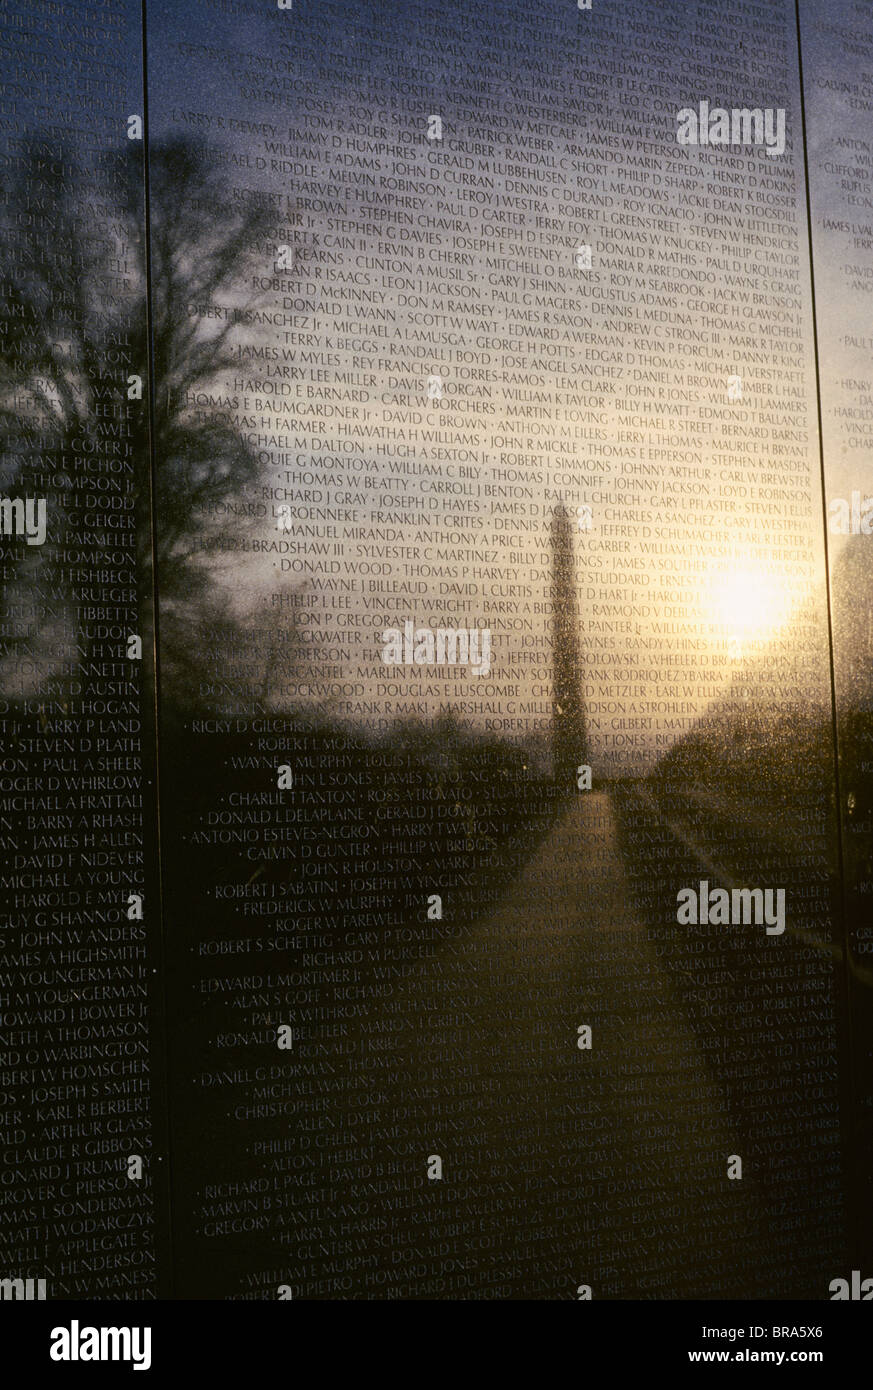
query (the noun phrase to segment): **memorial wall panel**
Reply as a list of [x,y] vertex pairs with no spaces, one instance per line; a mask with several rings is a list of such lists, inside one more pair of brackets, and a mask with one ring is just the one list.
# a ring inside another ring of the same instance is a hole
[[[245,454],[233,474],[214,450],[178,549],[198,577],[161,593],[168,935],[178,955],[173,1105],[182,1148],[205,1156],[179,1174],[179,1289],[189,1297],[821,1297],[846,1261],[848,1230],[840,1141],[840,938],[824,537],[795,6],[623,5],[506,4],[496,13],[447,4],[349,5],[296,6],[149,7],[154,160],[179,159],[193,185],[171,180],[173,208],[213,204],[177,259],[195,278],[172,295],[192,354],[167,370],[187,422]],[[177,506],[177,473],[169,471],[158,505]]]
[[823,480],[825,488],[839,771],[838,789],[842,837],[843,908],[847,933],[847,1015],[852,1035],[851,1112],[848,1152],[856,1226],[855,1265],[870,1249],[873,1232],[871,1185],[873,1178],[873,1100],[870,1059],[873,1054],[873,925],[870,911],[873,815],[871,715],[873,645],[870,534],[873,524],[871,449],[873,442],[873,380],[869,367],[872,342],[869,323],[873,282],[873,79],[870,72],[873,44],[869,11],[856,4],[839,3],[824,10],[806,3],[802,8],[802,36],[809,142],[810,205],[817,306],[817,340],[821,382]]
[[3,10],[0,234],[3,289],[0,345],[2,458],[2,608],[0,612],[0,707],[3,717],[2,817],[4,910],[0,935],[0,1082],[3,1149],[0,1278],[41,1281],[44,1298],[155,1298],[168,1287],[165,1095],[163,1082],[158,890],[154,852],[155,784],[153,641],[150,626],[150,477],[148,461],[148,353],[146,323],[142,31],[140,7],[130,1],[62,6],[43,0],[12,1]]
[[0,826],[8,907],[0,937],[0,1278],[46,1280],[45,1297],[221,1299],[824,1299],[870,1255],[871,829],[869,487],[871,228],[871,11],[855,2],[510,0],[488,10],[461,0],[147,0],[13,3],[2,18],[2,569]]

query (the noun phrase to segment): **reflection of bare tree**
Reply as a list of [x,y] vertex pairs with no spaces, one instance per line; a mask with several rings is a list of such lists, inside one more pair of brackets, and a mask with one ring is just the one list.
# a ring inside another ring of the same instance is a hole
[[[149,434],[146,246],[140,160],[119,153],[109,197],[100,172],[87,170],[73,157],[34,137],[5,192],[3,218],[16,234],[3,239],[0,267],[7,288],[0,340],[0,487],[7,494],[48,497],[48,541],[42,548],[5,543],[2,555],[6,573],[0,618],[27,610],[28,621],[18,627],[21,645],[58,650],[58,621],[74,630],[75,567],[99,567],[104,551],[134,546],[136,504],[144,562],[150,542],[147,524]],[[244,502],[259,473],[258,460],[236,426],[228,401],[226,376],[234,364],[232,334],[253,302],[246,275],[254,256],[262,255],[271,211],[258,201],[236,201],[201,147],[181,138],[150,150],[151,336],[154,381],[155,549],[161,591],[165,669],[189,672],[198,644],[190,645],[199,609],[215,603],[213,580],[226,537],[245,526]],[[92,505],[96,481],[108,488],[112,506]]]
[[[3,460],[0,487],[5,494],[47,498],[47,541],[43,547],[23,547],[14,541],[3,541],[4,581],[0,611],[8,637],[5,651],[10,655],[32,651],[47,662],[72,628],[73,567],[66,546],[87,566],[98,561],[100,548],[111,540],[96,511],[87,514],[85,492],[108,480],[95,476],[95,463],[117,450],[108,481],[122,516],[130,504],[133,441],[129,439],[125,407],[127,374],[134,372],[131,340],[135,323],[133,296],[124,289],[126,276],[118,268],[135,262],[128,229],[99,216],[93,186],[71,156],[60,154],[51,142],[35,138],[16,160],[3,196],[0,265],[4,287],[4,311],[0,341],[0,444]],[[120,532],[119,549],[131,544],[129,535]]]
[[204,580],[203,545],[205,533],[215,538],[217,518],[228,505],[245,498],[246,488],[257,480],[259,465],[225,405],[228,373],[239,366],[233,355],[232,335],[253,300],[246,288],[246,274],[265,234],[270,215],[262,203],[235,202],[200,147],[186,141],[176,141],[150,149],[150,180],[153,360],[155,382],[156,544],[162,599],[191,595],[193,584]]

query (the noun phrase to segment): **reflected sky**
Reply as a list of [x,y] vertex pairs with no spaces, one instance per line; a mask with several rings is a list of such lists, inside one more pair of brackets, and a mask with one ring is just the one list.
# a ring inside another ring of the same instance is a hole
[[[809,653],[796,694],[813,705],[826,701],[824,560],[794,7],[782,2],[748,25],[685,5],[603,4],[585,12],[568,3],[508,4],[487,15],[460,4],[296,4],[284,11],[243,3],[179,5],[148,4],[151,140],[182,133],[202,140],[233,201],[265,203],[275,214],[268,235],[252,249],[251,275],[222,303],[176,305],[212,335],[241,307],[247,320],[232,330],[240,367],[189,404],[193,415],[224,411],[259,453],[264,475],[229,511],[256,524],[205,556],[240,613],[288,604],[348,693],[332,706],[335,717],[370,722],[452,706],[478,726],[517,737],[550,718],[550,519],[562,503],[575,518],[582,656],[594,761],[616,772],[646,766],[734,684],[738,665],[769,652],[773,682],[786,685],[779,650],[800,639]],[[384,630],[410,620],[420,627],[489,627],[494,651],[488,678],[438,668],[388,681],[380,659]],[[776,160],[762,150],[678,147],[675,111],[699,101],[786,109],[787,152]],[[830,241],[822,258],[819,313],[828,332],[828,374],[852,397],[857,309]],[[839,140],[850,95],[816,79],[808,84],[818,160]],[[830,492],[855,484],[851,442],[834,444]],[[808,35],[806,68],[833,56],[821,29]],[[834,335],[835,314],[853,331]]]

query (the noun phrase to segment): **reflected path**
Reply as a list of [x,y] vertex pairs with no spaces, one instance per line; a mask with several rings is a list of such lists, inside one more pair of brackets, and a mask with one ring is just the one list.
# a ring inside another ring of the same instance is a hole
[[[382,1202],[364,1181],[337,1182],[338,1173],[312,1173],[313,1181],[333,1189],[332,1205],[349,1213],[365,1191],[369,1218],[379,1211],[381,1236],[360,1242],[371,1254],[329,1262],[353,1275],[352,1296],[443,1297],[575,1297],[578,1284],[590,1284],[594,1297],[752,1297],[756,1290],[748,1237],[763,1234],[761,1198],[753,1176],[727,1180],[727,1156],[743,1151],[727,1106],[657,957],[648,929],[631,911],[610,793],[592,791],[572,804],[495,908],[466,938],[444,945],[436,956],[413,967],[361,1026],[357,1043],[372,1080],[372,1105],[346,1137],[368,1160],[361,1167],[390,1178]],[[426,1179],[427,1157],[438,1153],[443,1162],[443,1181]],[[586,1023],[594,1029],[591,1051],[577,1048],[577,1028]],[[338,1226],[327,1211],[313,1214],[313,1227]],[[344,1218],[342,1239],[354,1240],[356,1219]]]

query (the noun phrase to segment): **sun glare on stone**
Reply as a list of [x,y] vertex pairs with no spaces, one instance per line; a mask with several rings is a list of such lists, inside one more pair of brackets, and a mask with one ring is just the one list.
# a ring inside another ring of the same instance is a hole
[[728,570],[713,576],[710,593],[711,619],[729,640],[744,642],[765,640],[773,635],[788,619],[792,605],[790,594],[784,584],[771,574],[738,561]]

